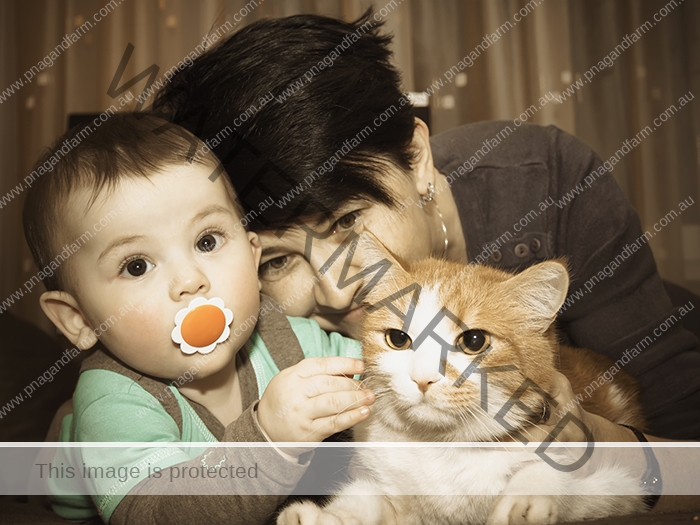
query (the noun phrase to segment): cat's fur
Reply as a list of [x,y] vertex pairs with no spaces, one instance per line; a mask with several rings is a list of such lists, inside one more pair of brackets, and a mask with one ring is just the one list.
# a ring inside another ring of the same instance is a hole
[[[441,348],[435,337],[428,337],[407,351],[391,349],[386,340],[386,329],[402,330],[404,321],[386,306],[367,314],[362,337],[366,367],[366,383],[377,395],[370,419],[354,428],[356,441],[385,442],[487,442],[508,440],[513,435],[506,428],[523,429],[538,422],[545,400],[536,388],[527,388],[519,399],[528,409],[514,404],[505,416],[505,425],[495,417],[527,378],[545,392],[550,392],[554,370],[564,371],[577,394],[611,367],[612,362],[590,351],[559,346],[552,323],[567,294],[569,279],[565,265],[556,261],[544,262],[515,275],[491,268],[468,266],[434,259],[402,265],[378,245],[364,241],[363,246],[377,258],[387,258],[393,265],[366,298],[372,305],[416,282],[421,291],[407,332],[415,342],[444,306],[470,329],[480,329],[490,334],[492,348],[485,354],[478,368],[516,365],[517,370],[488,373],[487,410],[482,410],[482,374],[474,372],[458,388],[453,384],[476,356],[456,351],[448,352],[444,376],[439,371]],[[356,453],[353,481],[323,509],[311,503],[297,503],[284,510],[277,520],[279,525],[471,524],[550,523],[623,514],[644,510],[640,496],[615,496],[615,494],[641,494],[638,479],[617,465],[603,465],[585,476],[559,471],[523,450],[508,452],[496,446],[491,450],[475,448],[359,448]],[[583,408],[613,421],[643,426],[635,382],[621,371],[582,402]],[[434,330],[446,341],[453,342],[465,329],[445,317]],[[408,311],[412,294],[407,293],[391,302],[402,314]]]

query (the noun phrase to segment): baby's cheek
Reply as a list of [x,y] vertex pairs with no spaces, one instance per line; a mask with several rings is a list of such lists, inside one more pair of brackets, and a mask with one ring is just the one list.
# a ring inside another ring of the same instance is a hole
[[175,324],[173,319],[168,320],[166,315],[154,308],[148,308],[141,305],[133,305],[132,309],[123,311],[119,321],[105,334],[106,338],[105,343],[109,340],[117,341],[119,345],[126,345],[130,348],[147,346],[153,349],[164,345],[171,346],[170,333]]

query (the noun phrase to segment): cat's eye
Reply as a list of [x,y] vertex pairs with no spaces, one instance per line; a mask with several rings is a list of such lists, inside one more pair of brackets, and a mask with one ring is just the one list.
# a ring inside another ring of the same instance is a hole
[[412,340],[409,335],[404,332],[400,330],[394,329],[388,329],[385,333],[385,338],[387,345],[391,348],[395,350],[403,350],[410,349],[412,345]]
[[459,350],[471,355],[475,355],[480,353],[487,349],[490,346],[491,338],[489,334],[481,330],[473,329],[474,330],[469,330],[461,334],[455,341],[455,347]]

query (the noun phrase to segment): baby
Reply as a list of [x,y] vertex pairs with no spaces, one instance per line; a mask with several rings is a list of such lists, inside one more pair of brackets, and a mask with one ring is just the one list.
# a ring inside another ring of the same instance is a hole
[[[83,363],[74,398],[74,413],[63,419],[61,440],[79,442],[318,442],[367,418],[374,396],[351,377],[364,371],[359,343],[335,333],[328,335],[312,320],[285,317],[270,299],[260,295],[256,269],[262,252],[257,235],[241,227],[242,209],[226,175],[211,181],[208,176],[221,166],[215,156],[191,133],[150,115],[115,115],[88,134],[77,128],[66,133],[37,162],[64,157],[29,190],[24,209],[24,229],[37,267],[44,268],[66,244],[81,238],[80,248],[44,280],[47,290],[39,299],[45,314],[81,351],[102,343]],[[67,519],[84,522],[98,514],[109,523],[217,523],[225,517],[227,522],[252,524],[265,521],[294,487],[308,466],[309,449],[221,448],[185,445],[181,447],[64,449],[65,460],[95,468],[101,475],[82,476],[92,497],[60,495],[66,492],[55,486],[54,510]],[[187,467],[205,468],[209,478],[216,478],[221,494],[243,494],[237,482],[250,494],[271,494],[267,496],[143,496],[166,493],[173,472],[186,472]],[[104,476],[109,468],[127,475]],[[245,472],[244,481],[227,474]],[[65,144],[75,146],[64,155]]]

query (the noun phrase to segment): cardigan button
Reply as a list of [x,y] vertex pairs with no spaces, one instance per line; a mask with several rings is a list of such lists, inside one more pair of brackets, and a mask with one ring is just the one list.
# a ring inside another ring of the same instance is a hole
[[502,259],[502,254],[500,250],[495,250],[491,255],[491,259],[496,263],[500,262]]
[[541,243],[539,239],[535,238],[531,241],[530,245],[530,249],[534,252],[536,253],[541,247]]
[[529,255],[530,251],[529,247],[525,244],[523,243],[519,243],[521,244],[516,245],[514,251],[515,255],[520,258],[523,258]]

